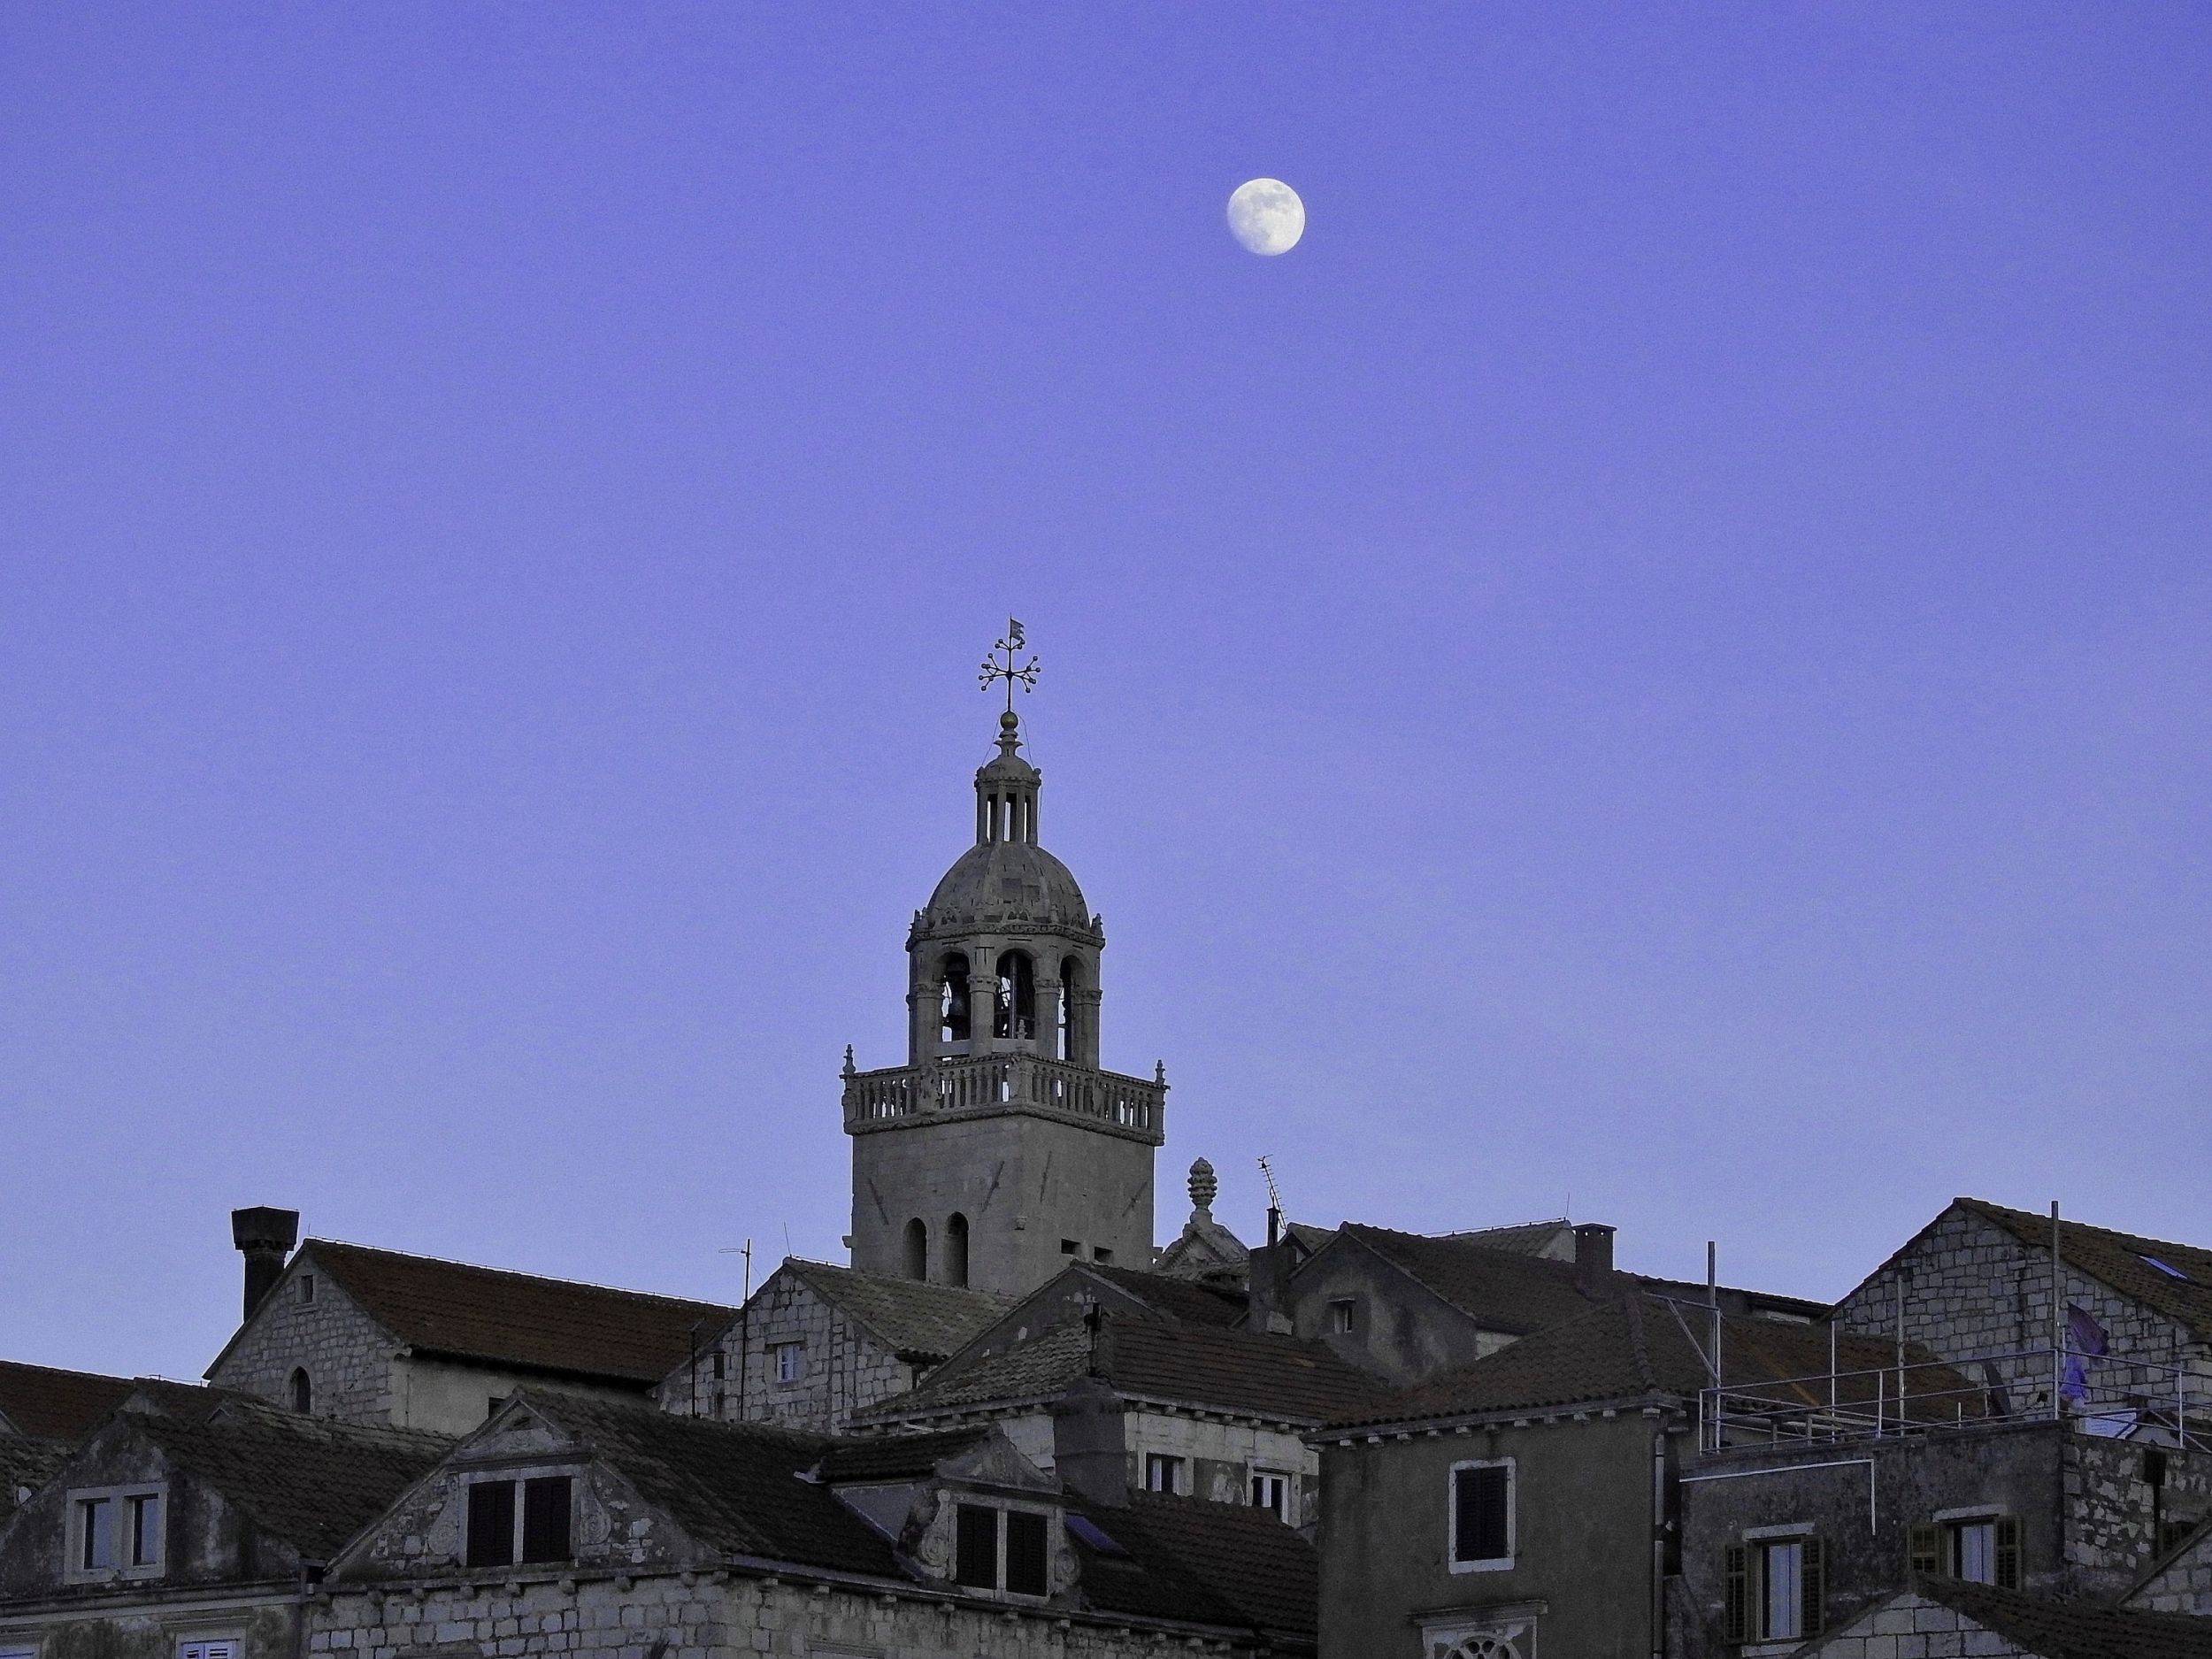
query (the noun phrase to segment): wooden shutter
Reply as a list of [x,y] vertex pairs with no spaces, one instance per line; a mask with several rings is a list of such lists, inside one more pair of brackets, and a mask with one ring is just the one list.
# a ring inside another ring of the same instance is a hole
[[998,1527],[1000,1512],[996,1509],[979,1505],[959,1504],[956,1513],[955,1580],[963,1586],[991,1589],[998,1588]]
[[1932,1523],[1918,1523],[1912,1525],[1909,1532],[1909,1570],[1912,1574],[1925,1577],[1942,1577],[1946,1571],[1943,1548],[1944,1540],[1941,1527]]
[[514,1481],[479,1481],[469,1486],[465,1564],[470,1567],[502,1566],[514,1563],[515,1485]]
[[1006,1513],[1006,1589],[1011,1593],[1041,1596],[1048,1594],[1046,1517],[1035,1512],[1010,1510]]
[[1743,1545],[1726,1546],[1724,1552],[1724,1640],[1738,1643],[1748,1640],[1750,1623],[1749,1570],[1748,1549]]
[[571,1481],[568,1476],[534,1478],[524,1483],[521,1560],[526,1563],[559,1562],[571,1558]]
[[2020,1525],[2016,1517],[1999,1517],[1995,1522],[1994,1579],[1999,1588],[2017,1589],[2021,1586],[2021,1547]]
[[1818,1536],[1808,1536],[1801,1540],[1801,1637],[1809,1637],[1820,1634],[1824,1626],[1824,1610],[1825,1579],[1823,1540]]

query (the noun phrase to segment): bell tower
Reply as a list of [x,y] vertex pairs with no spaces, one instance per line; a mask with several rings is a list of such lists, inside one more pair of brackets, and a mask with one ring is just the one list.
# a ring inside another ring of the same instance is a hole
[[983,672],[987,689],[1002,679],[1008,691],[995,755],[975,773],[975,841],[942,878],[909,929],[906,1064],[857,1071],[848,1051],[843,1089],[844,1127],[853,1142],[852,1264],[859,1270],[1018,1295],[1078,1259],[1147,1268],[1152,1258],[1154,1150],[1164,1141],[1164,1075],[1144,1080],[1099,1068],[1100,964],[1105,935],[1070,871],[1039,844],[1041,772],[1025,760],[1012,692],[1035,680],[1019,623],[1013,623]]

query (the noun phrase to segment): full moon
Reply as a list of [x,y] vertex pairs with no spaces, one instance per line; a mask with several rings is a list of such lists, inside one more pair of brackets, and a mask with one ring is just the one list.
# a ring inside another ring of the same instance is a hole
[[1226,209],[1227,224],[1237,241],[1248,251],[1261,256],[1276,256],[1286,252],[1301,240],[1307,218],[1302,199],[1288,185],[1271,178],[1258,178],[1241,184],[1229,198]]

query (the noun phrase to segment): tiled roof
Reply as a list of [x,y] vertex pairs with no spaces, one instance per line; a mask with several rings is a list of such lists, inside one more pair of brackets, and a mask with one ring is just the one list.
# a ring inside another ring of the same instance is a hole
[[22,1436],[73,1441],[120,1404],[136,1386],[133,1379],[10,1362],[0,1362],[0,1419]]
[[581,1440],[651,1502],[665,1510],[695,1540],[710,1550],[890,1578],[905,1578],[888,1540],[836,1498],[828,1486],[805,1478],[840,1443],[829,1438],[763,1425],[693,1419],[625,1404],[543,1393],[527,1396],[538,1413]]
[[2085,1601],[2055,1601],[2022,1592],[1951,1580],[1916,1579],[1911,1594],[1947,1608],[2001,1637],[2035,1659],[2212,1659],[2212,1617],[2145,1612]]
[[969,1451],[996,1432],[987,1425],[933,1432],[884,1436],[880,1438],[841,1441],[826,1451],[816,1471],[819,1479],[833,1485],[888,1483],[925,1479],[933,1473],[946,1460]]
[[[1452,1240],[1479,1244],[1485,1248],[1553,1259],[1572,1259],[1573,1225],[1563,1218],[1471,1230],[1444,1236]],[[1564,1258],[1550,1257],[1551,1251],[1563,1247],[1569,1253]]]
[[1374,1381],[1320,1343],[1279,1335],[1107,1313],[1094,1343],[1088,1325],[1078,1319],[1048,1327],[1027,1341],[931,1378],[918,1388],[860,1414],[879,1420],[901,1420],[939,1410],[1047,1397],[1056,1394],[1087,1373],[1095,1373],[1122,1394],[1200,1406],[1271,1419],[1318,1423],[1357,1409],[1379,1393]]
[[[2212,1249],[2090,1226],[2061,1217],[2060,1256],[2070,1266],[2183,1324],[2199,1338],[2212,1341]],[[2030,1249],[2047,1251],[2051,1244],[2049,1216],[2017,1210],[1978,1199],[1959,1197],[1955,1205],[2001,1226]],[[2153,1258],[2177,1271],[2170,1273],[2146,1258]]]
[[792,1257],[783,1265],[826,1299],[837,1304],[902,1358],[935,1362],[954,1353],[1012,1306],[1012,1299],[981,1291],[872,1274]]
[[[1505,1411],[1538,1410],[1658,1396],[1686,1400],[1709,1385],[1707,1314],[1702,1309],[1683,1308],[1627,1286],[1578,1317],[1520,1340],[1480,1361],[1372,1402],[1347,1423],[1408,1422]],[[1772,1385],[1811,1377],[1824,1382],[1830,1362],[1828,1330],[1750,1317],[1723,1317],[1722,1373],[1726,1383],[1778,1405],[1825,1405],[1824,1386],[1777,1391]],[[1928,1356],[1909,1348],[1914,1392],[1939,1398],[1944,1417],[1972,1391],[1960,1374],[1924,1363]],[[1894,1346],[1877,1340],[1839,1335],[1836,1354],[1839,1372],[1874,1372],[1894,1363]],[[1875,1386],[1862,1377],[1846,1377],[1839,1391],[1839,1404],[1858,1405]],[[1916,1415],[1937,1410],[1933,1400]]]
[[137,1428],[175,1464],[204,1479],[271,1533],[292,1545],[306,1560],[326,1561],[441,1459],[451,1443],[440,1437],[409,1431],[365,1427],[305,1417],[232,1396],[209,1410],[134,1414]]
[[695,1326],[703,1336],[725,1324],[733,1311],[726,1307],[459,1263],[355,1245],[312,1240],[301,1248],[387,1332],[418,1350],[522,1369],[650,1385],[660,1381],[689,1357]]
[[1586,1313],[1593,1301],[1577,1287],[1574,1264],[1517,1254],[1466,1238],[1434,1238],[1347,1222],[1337,1236],[1366,1246],[1486,1328],[1522,1335]]
[[1142,1270],[1091,1263],[1085,1268],[1170,1318],[1225,1327],[1237,1325],[1246,1314],[1247,1298],[1240,1290]]
[[67,1442],[0,1434],[0,1518],[4,1518],[17,1507],[19,1492],[38,1488],[67,1459],[71,1449]]
[[1133,1494],[1127,1507],[1085,1506],[1079,1513],[1125,1554],[1100,1550],[1072,1528],[1080,1562],[1082,1594],[1087,1606],[1100,1611],[1240,1627],[1266,1633],[1279,1649],[1311,1644],[1317,1626],[1317,1555],[1304,1538],[1263,1509],[1180,1498]]

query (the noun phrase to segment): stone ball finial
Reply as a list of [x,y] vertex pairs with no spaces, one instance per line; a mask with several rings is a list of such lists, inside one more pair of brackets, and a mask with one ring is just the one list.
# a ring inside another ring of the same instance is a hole
[[1193,1163],[1189,1169],[1188,1189],[1194,1210],[1200,1211],[1210,1211],[1211,1203],[1218,1190],[1218,1182],[1213,1167],[1207,1159],[1201,1157]]

